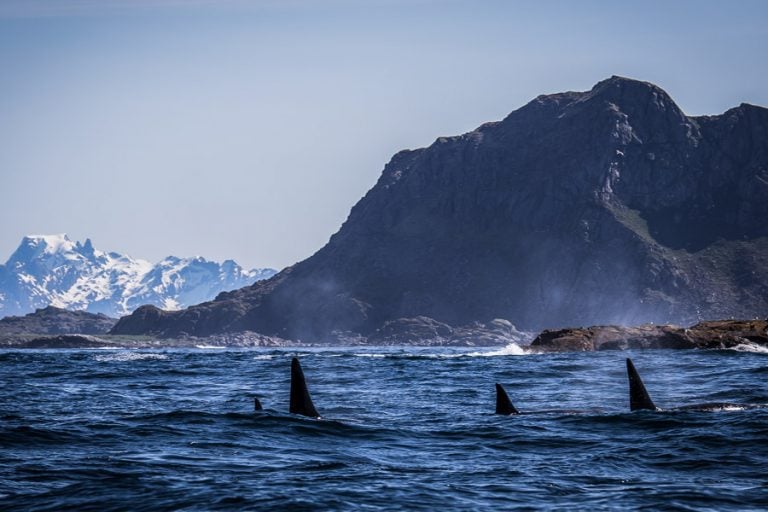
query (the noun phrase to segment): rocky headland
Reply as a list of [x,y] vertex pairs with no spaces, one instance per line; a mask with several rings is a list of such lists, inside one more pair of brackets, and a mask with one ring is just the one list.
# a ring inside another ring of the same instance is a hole
[[[316,254],[268,279],[177,312],[144,306],[118,322],[111,334],[166,337],[204,337],[249,331],[276,338],[313,343],[336,343],[341,338],[388,342],[411,335],[446,340],[462,337],[461,328],[478,323],[497,331],[496,318],[508,322],[517,331],[539,331],[552,325],[691,325],[708,318],[763,318],[768,312],[768,135],[768,109],[744,103],[717,116],[687,116],[664,90],[650,83],[613,76],[587,91],[542,95],[498,122],[487,123],[464,135],[438,138],[430,147],[398,152],[385,167],[377,184],[355,205],[339,231]],[[679,338],[665,331],[672,344]]]

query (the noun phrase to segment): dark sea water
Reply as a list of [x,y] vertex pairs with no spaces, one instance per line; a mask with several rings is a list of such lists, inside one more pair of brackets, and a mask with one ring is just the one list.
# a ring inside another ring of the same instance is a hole
[[[658,407],[702,402],[768,403],[768,354],[732,351],[654,351],[523,355],[513,346],[503,350],[384,348],[313,350],[148,350],[0,351],[0,510],[343,510],[396,509],[421,510],[528,509],[768,510],[768,408],[711,412],[629,412],[625,357],[632,357]],[[324,420],[287,415],[291,356],[299,354],[315,403]],[[512,417],[494,416],[494,382],[503,382],[518,409],[530,413]],[[260,397],[266,412],[252,413],[252,397]]]

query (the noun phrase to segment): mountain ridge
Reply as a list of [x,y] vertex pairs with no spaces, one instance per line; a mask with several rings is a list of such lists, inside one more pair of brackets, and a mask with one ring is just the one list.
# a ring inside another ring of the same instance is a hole
[[526,331],[564,325],[663,323],[691,324],[707,318],[752,317],[768,313],[768,202],[763,200],[768,189],[768,109],[743,103],[717,116],[686,116],[666,92],[651,83],[613,76],[587,91],[541,95],[497,122],[486,123],[463,135],[439,138],[429,147],[395,153],[376,183],[354,207],[337,233],[317,253],[266,281],[218,296],[214,301],[169,314],[142,308],[116,324],[115,333],[191,334],[198,335],[247,330],[294,339],[333,340],[336,333],[352,332],[370,335],[393,319],[424,317],[455,326],[504,318]]
[[275,274],[273,269],[245,270],[232,260],[217,263],[198,256],[189,258],[169,256],[155,264],[116,253],[96,250],[90,240],[72,242],[66,234],[25,236],[4,265],[0,265],[0,316],[22,315],[47,306],[105,314],[111,317],[117,317],[127,314],[140,305],[153,304],[168,309],[177,309],[209,300],[222,291],[241,287]]

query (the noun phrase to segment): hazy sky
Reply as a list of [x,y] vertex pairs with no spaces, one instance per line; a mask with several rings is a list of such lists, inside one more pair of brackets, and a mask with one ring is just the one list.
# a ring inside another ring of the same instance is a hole
[[96,247],[156,261],[169,254],[236,260],[246,266],[284,267],[311,255],[339,228],[354,203],[374,184],[387,160],[398,150],[429,145],[439,136],[464,133],[487,121],[497,120],[542,93],[586,89],[613,73],[651,81],[666,89],[688,114],[716,114],[742,102],[768,105],[768,1],[523,2],[398,0],[360,1],[0,0],[0,262],[4,262],[24,234],[65,232],[75,239],[92,238]]

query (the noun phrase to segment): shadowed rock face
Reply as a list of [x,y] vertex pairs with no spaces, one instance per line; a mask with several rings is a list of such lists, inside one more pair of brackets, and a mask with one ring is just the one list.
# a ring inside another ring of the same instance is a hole
[[744,104],[718,116],[686,117],[662,89],[647,83],[612,76],[586,92],[570,92],[539,97],[499,122],[489,123],[458,137],[440,137],[431,147],[395,154],[375,186],[355,205],[343,226],[318,253],[267,281],[218,296],[214,301],[171,313],[140,311],[119,321],[113,332],[129,334],[204,335],[245,329],[286,338],[322,341],[341,331],[369,334],[393,319],[427,317],[450,327],[507,318],[519,329],[536,330],[555,325],[667,323],[690,324],[702,318],[753,317],[768,313],[768,138],[768,109]]

